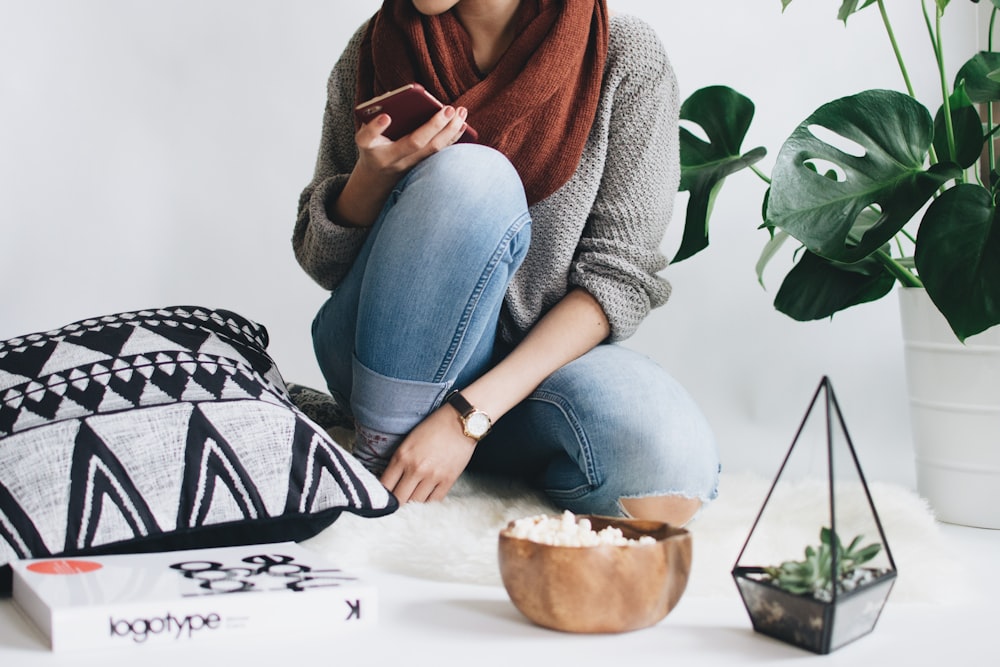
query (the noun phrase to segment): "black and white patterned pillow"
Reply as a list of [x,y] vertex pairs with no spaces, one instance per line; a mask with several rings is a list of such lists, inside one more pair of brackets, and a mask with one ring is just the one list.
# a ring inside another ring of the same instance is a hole
[[371,517],[389,514],[398,507],[396,499],[346,451],[294,405],[278,370],[266,352],[267,334],[265,328],[230,311],[180,306],[110,315],[73,323],[60,329],[0,342],[0,592],[10,591],[10,561],[32,557],[147,551],[305,539],[321,531],[344,511]]

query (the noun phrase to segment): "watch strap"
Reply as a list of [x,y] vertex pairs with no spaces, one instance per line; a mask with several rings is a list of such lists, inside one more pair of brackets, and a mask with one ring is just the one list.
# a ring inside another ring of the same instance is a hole
[[457,410],[461,416],[466,417],[476,410],[474,406],[457,390],[450,393],[445,400]]

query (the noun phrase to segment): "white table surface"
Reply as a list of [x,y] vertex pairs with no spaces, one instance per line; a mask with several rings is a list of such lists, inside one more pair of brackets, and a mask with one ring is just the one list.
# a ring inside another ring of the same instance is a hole
[[[511,605],[502,587],[437,582],[364,569],[359,573],[379,585],[380,615],[378,624],[370,629],[300,641],[256,640],[237,644],[187,645],[57,653],[49,652],[41,635],[23,619],[9,599],[0,601],[0,667],[141,665],[145,667],[237,664],[244,666],[293,664],[482,666],[495,665],[507,667],[517,663],[583,666],[621,664],[623,657],[648,664],[713,666],[778,662],[786,665],[817,664],[813,654],[754,633],[734,586],[732,595],[713,598],[684,597],[676,609],[656,627],[620,635],[573,635],[534,627]],[[1000,664],[997,567],[1000,563],[1000,532],[943,526],[946,535],[961,545],[961,567],[984,576],[970,599],[952,605],[894,602],[891,597],[873,633],[822,658],[825,665],[872,665],[877,664],[940,665],[957,658],[970,665]]]

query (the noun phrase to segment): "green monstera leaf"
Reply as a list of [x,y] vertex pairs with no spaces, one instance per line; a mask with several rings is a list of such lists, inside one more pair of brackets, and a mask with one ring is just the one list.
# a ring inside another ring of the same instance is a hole
[[928,209],[921,221],[914,258],[917,270],[929,296],[947,320],[958,338],[962,340],[1000,323],[1000,215],[989,192],[977,184],[960,184],[941,194]]
[[[767,223],[785,231],[805,245],[811,252],[834,262],[849,264],[864,259],[886,244],[922,208],[940,186],[960,174],[960,169],[951,163],[924,168],[925,159],[933,139],[933,122],[925,107],[905,94],[889,90],[870,90],[824,104],[794,130],[777,155],[767,211]],[[870,224],[863,212],[871,208],[879,214],[874,224]]]
[[[886,295],[894,285],[895,278],[878,259],[871,257],[852,264],[843,264],[825,259],[799,247],[799,259],[785,277],[774,300],[774,307],[779,311],[798,321],[809,321],[832,317],[835,313],[860,304],[876,300]],[[757,264],[758,279],[763,287],[763,269],[774,258],[781,246],[791,238],[786,232],[777,231],[762,252]],[[875,224],[878,217],[875,212],[868,210],[862,213],[862,226]],[[886,246],[882,250],[887,257],[891,248]],[[896,259],[901,264],[909,263],[904,259]]]
[[786,276],[774,300],[774,308],[798,321],[825,319],[850,307],[883,298],[892,288],[896,280],[877,260],[868,258],[852,264],[842,264],[830,261],[806,251]]
[[690,192],[681,244],[672,261],[676,263],[705,249],[709,242],[708,224],[714,200],[726,177],[750,166],[766,155],[766,149],[759,147],[741,155],[741,146],[754,114],[754,105],[748,98],[730,88],[723,86],[711,86],[694,92],[683,104],[680,110],[680,118],[700,126],[708,140],[704,140],[685,127],[680,129],[680,154],[682,174],[679,190]]
[[978,53],[961,67],[955,76],[955,88],[958,89],[960,85],[964,85],[966,93],[971,101],[975,103],[981,103],[1000,100],[1000,82],[990,75],[1000,70],[1000,53],[991,51],[984,51]]
[[945,110],[943,104],[935,117],[935,131],[934,146],[939,159],[949,159],[963,168],[971,167],[980,156],[986,139],[979,113],[966,93],[963,82],[958,83],[955,93],[949,96],[954,144],[954,152],[949,142],[945,119]]

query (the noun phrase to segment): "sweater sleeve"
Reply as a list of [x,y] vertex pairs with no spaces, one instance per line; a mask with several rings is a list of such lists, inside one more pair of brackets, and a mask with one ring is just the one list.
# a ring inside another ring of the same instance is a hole
[[631,336],[650,310],[664,304],[670,293],[669,283],[657,274],[668,264],[660,248],[671,215],[680,177],[678,121],[679,99],[677,81],[662,44],[650,26],[635,18],[623,22],[610,51],[605,85],[613,97],[609,118],[605,119],[608,145],[601,181],[570,270],[569,283],[586,289],[600,302],[611,324],[611,341],[622,340]]
[[332,290],[345,276],[367,235],[367,229],[348,227],[332,221],[327,212],[333,205],[343,188],[357,160],[357,150],[354,137],[353,111],[359,46],[365,30],[363,26],[354,35],[330,74],[327,87],[327,100],[323,120],[321,139],[312,180],[301,193],[292,238],[293,249],[297,260],[308,275],[325,289]]

